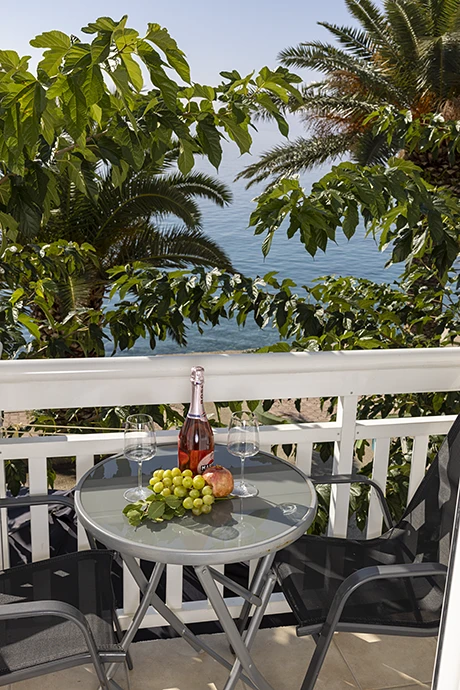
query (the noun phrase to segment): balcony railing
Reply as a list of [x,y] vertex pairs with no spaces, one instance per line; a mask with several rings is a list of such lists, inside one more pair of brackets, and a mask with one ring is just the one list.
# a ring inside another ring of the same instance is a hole
[[[261,446],[268,449],[274,444],[297,443],[297,465],[307,473],[311,471],[313,443],[334,441],[333,474],[352,472],[354,444],[359,439],[374,440],[373,478],[385,489],[391,438],[406,437],[414,438],[409,486],[409,499],[424,475],[429,436],[446,434],[454,416],[438,416],[419,418],[357,419],[357,401],[363,395],[454,391],[460,389],[460,348],[309,353],[191,355],[60,360],[0,361],[0,410],[7,411],[144,404],[181,403],[189,398],[189,374],[191,366],[201,364],[206,370],[206,401],[302,398],[338,396],[337,421],[282,424],[261,428]],[[95,455],[119,452],[123,444],[122,433],[83,434],[0,439],[2,460],[23,458],[28,460],[30,493],[39,494],[47,492],[47,458],[75,456],[77,480],[93,465]],[[166,596],[168,605],[187,623],[212,620],[216,615],[206,601],[182,602],[182,568],[170,565],[167,569]],[[346,536],[348,522],[349,486],[333,486],[330,507],[329,535]],[[32,507],[31,522],[32,559],[39,560],[49,555],[47,506]],[[122,622],[125,626],[140,599],[137,586],[126,570],[124,574]],[[366,536],[376,536],[381,532],[382,518],[376,495],[371,495]],[[1,515],[2,536],[0,554],[4,568],[9,566],[6,515]],[[288,609],[281,595],[274,594],[268,612],[280,613]],[[152,608],[144,620],[144,627],[164,625],[163,619]],[[165,431],[158,434],[160,442],[176,441],[177,432]],[[0,495],[4,496],[6,489],[3,461],[0,465]],[[231,611],[237,615],[241,601],[236,597],[227,601]],[[78,529],[79,548],[88,548],[84,530]],[[216,438],[225,442],[226,430],[216,429]]]

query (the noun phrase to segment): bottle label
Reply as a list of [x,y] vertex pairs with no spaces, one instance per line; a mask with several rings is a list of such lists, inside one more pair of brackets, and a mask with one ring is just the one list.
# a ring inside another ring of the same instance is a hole
[[214,451],[212,451],[209,453],[200,460],[197,467],[197,473],[200,474],[210,465],[213,463],[214,459]]

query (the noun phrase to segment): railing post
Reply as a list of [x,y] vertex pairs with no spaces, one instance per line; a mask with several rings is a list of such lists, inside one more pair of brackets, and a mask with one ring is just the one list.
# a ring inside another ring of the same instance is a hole
[[[390,438],[380,438],[375,441],[373,468],[373,473],[372,477],[382,489],[385,494],[386,488],[388,470],[390,446]],[[376,491],[372,488],[370,492],[370,500],[368,517],[366,535],[368,539],[376,537],[380,535],[382,531],[382,525],[383,515]]]
[[298,444],[297,447],[296,464],[308,477],[311,473],[312,460],[313,448],[313,443],[304,441]]
[[[48,506],[44,505],[32,506],[30,510],[31,520],[31,533],[32,561],[37,561],[49,558],[50,551]],[[42,494],[48,494],[47,458],[42,456],[29,457],[28,462],[29,490],[31,495]]]
[[[354,450],[357,403],[358,398],[355,394],[338,398],[337,419],[341,426],[341,434],[340,441],[335,443],[334,448],[333,467],[332,471],[333,475],[340,474],[350,474],[352,470]],[[350,488],[348,485],[335,485],[331,487],[330,516],[328,531],[329,536],[340,537],[346,537],[347,535]]]
[[427,457],[429,441],[429,437],[424,435],[425,436],[416,436],[414,439],[412,455],[408,494],[408,504],[425,475],[427,464]]
[[182,609],[183,595],[183,567],[176,565],[167,565],[166,570],[166,604],[171,608],[177,610]]
[[[77,484],[85,473],[94,466],[94,455],[87,453],[89,454],[78,454],[76,457],[76,480]],[[89,549],[89,544],[86,532],[78,519],[77,526],[77,536],[78,550],[85,550]]]

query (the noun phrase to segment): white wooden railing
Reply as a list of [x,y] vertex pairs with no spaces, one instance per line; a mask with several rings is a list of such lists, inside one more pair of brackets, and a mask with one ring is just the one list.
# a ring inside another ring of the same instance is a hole
[[[385,488],[391,437],[414,437],[409,490],[411,497],[426,470],[426,452],[430,435],[447,433],[454,416],[441,417],[368,420],[356,419],[357,401],[361,395],[447,391],[458,390],[460,386],[460,348],[310,353],[187,355],[70,360],[0,361],[0,409],[4,411],[140,404],[179,403],[188,400],[190,367],[200,363],[206,370],[205,397],[209,401],[337,396],[339,400],[337,421],[329,423],[301,423],[264,427],[260,431],[263,448],[278,443],[297,443],[297,463],[306,473],[310,473],[313,444],[326,441],[335,442],[333,473],[348,473],[352,472],[354,444],[357,439],[374,439],[374,479]],[[48,457],[76,456],[77,481],[93,464],[95,455],[120,451],[122,444],[122,433],[99,433],[26,438],[0,439],[0,451],[2,460],[28,458],[30,492],[38,495],[47,491],[46,466]],[[167,570],[167,603],[188,623],[210,620],[216,617],[206,601],[182,602],[182,572],[179,566],[169,566]],[[331,497],[329,533],[336,536],[346,536],[348,520],[349,486],[334,486]],[[35,561],[49,556],[47,507],[32,508],[32,556]],[[125,626],[138,602],[138,590],[129,573],[125,572],[122,620]],[[367,530],[367,536],[379,535],[382,519],[376,496],[371,496]],[[8,566],[6,516],[1,514],[2,540],[0,552],[4,567]],[[281,595],[273,595],[269,610],[273,613],[288,610]],[[165,621],[152,609],[143,621],[146,627],[162,625]],[[159,432],[159,440],[166,442],[176,440],[176,432]],[[5,495],[4,465],[0,462],[0,495]],[[233,613],[237,613],[241,601],[234,597],[227,601]],[[85,534],[79,529],[79,548],[87,548]],[[225,440],[225,430],[216,430],[216,436]]]

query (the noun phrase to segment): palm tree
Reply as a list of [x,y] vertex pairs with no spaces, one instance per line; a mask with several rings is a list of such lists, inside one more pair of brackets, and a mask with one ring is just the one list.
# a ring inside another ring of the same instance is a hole
[[[382,10],[371,0],[345,0],[346,6],[360,27],[353,28],[320,22],[334,37],[336,45],[315,41],[288,48],[280,53],[279,58],[284,66],[317,70],[324,75],[323,79],[303,88],[303,105],[293,104],[291,110],[298,113],[310,130],[310,135],[276,147],[262,155],[258,162],[246,168],[240,175],[254,184],[273,175],[278,178],[305,171],[317,165],[348,153],[359,163],[381,162],[396,151],[389,150],[384,136],[374,137],[365,121],[369,114],[384,106],[410,110],[415,118],[431,112],[444,112],[448,119],[460,118],[460,0],[383,0]],[[433,163],[416,153],[414,161],[426,167]],[[443,169],[444,160],[439,159],[431,176]],[[455,171],[460,180],[460,171]]]
[[[79,191],[66,174],[61,176],[58,192],[60,202],[34,240],[45,243],[63,240],[92,245],[96,251],[97,262],[88,266],[87,273],[62,284],[61,315],[79,306],[100,309],[109,283],[108,271],[115,266],[138,261],[157,267],[185,267],[189,265],[200,265],[231,269],[231,262],[224,250],[201,231],[201,214],[196,198],[210,200],[222,207],[230,203],[232,198],[228,187],[211,176],[197,172],[184,175],[178,172],[168,172],[168,164],[162,170],[145,168],[139,173],[130,172],[120,188],[113,184],[109,171],[94,177],[94,193],[92,198]],[[176,218],[181,224],[167,224],[168,217]]]

